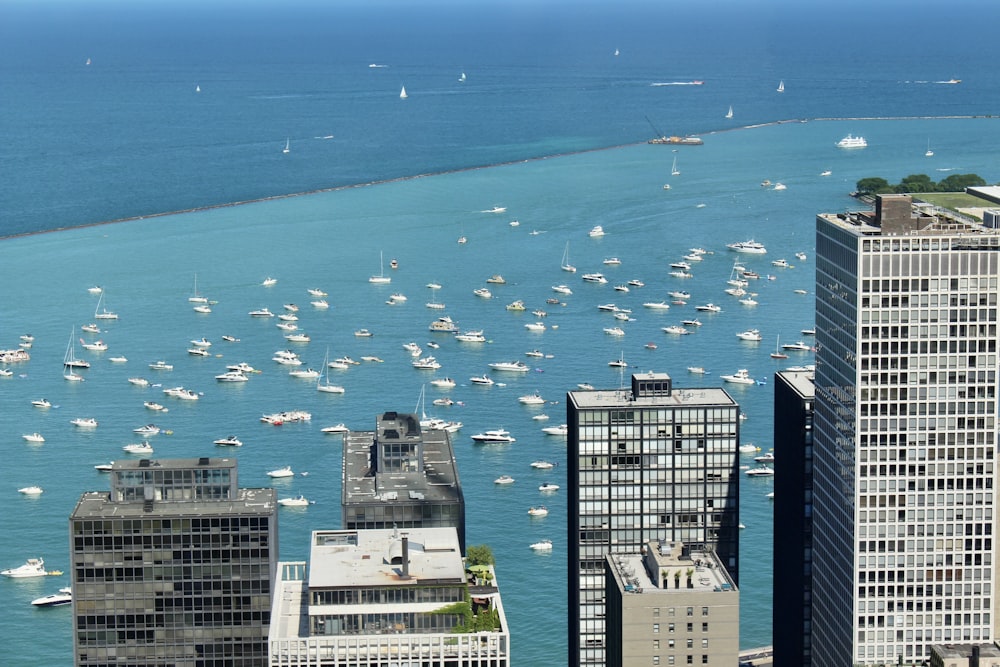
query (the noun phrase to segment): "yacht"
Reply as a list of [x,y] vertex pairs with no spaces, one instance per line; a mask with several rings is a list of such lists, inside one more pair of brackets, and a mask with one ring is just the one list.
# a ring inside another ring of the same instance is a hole
[[553,492],[559,490],[560,486],[555,484],[546,482],[539,486],[539,491],[544,493],[549,492]]
[[608,282],[606,278],[603,274],[599,273],[588,273],[582,275],[582,279],[587,282],[590,282],[600,284],[605,284]]
[[706,369],[701,366],[688,366],[687,369],[689,373],[695,374],[702,375],[706,373]]
[[691,298],[691,294],[689,292],[682,290],[668,291],[668,295],[674,299],[687,300]]
[[522,312],[526,310],[526,306],[522,300],[515,300],[515,301],[507,305],[506,308],[509,311]]
[[530,548],[536,551],[551,551],[553,547],[552,541],[548,539],[544,539],[530,545]]
[[749,385],[756,384],[756,380],[749,376],[749,373],[747,369],[739,369],[736,373],[719,376],[726,382],[737,384],[745,384]]
[[762,463],[771,463],[775,461],[775,456],[773,452],[767,452],[763,454],[754,458],[755,462]]
[[133,454],[152,454],[154,450],[152,446],[147,442],[145,441],[141,443],[126,444],[123,448],[125,452]]
[[650,309],[659,310],[667,310],[671,306],[664,301],[658,302],[649,302],[643,303],[643,307]]
[[691,318],[682,320],[682,324],[685,326],[692,326],[699,327],[703,325],[698,318],[689,319]]
[[291,477],[295,475],[290,466],[285,466],[285,467],[269,471],[266,473],[269,477],[276,478],[280,478]]
[[45,439],[39,432],[33,432],[35,433],[25,434],[22,436],[25,441],[33,443],[44,443]]
[[638,279],[632,279],[627,282],[628,286],[635,287],[640,287],[640,288],[645,286],[644,282]]
[[437,387],[442,388],[452,388],[456,386],[455,380],[447,377],[445,378],[438,378],[431,380],[431,384]]
[[350,429],[343,423],[339,423],[335,425],[322,428],[321,431],[326,434],[344,434],[348,433]]
[[844,148],[862,148],[867,147],[867,142],[865,138],[861,136],[856,137],[851,134],[849,134],[836,143],[837,147]]
[[602,237],[605,233],[601,225],[596,225],[587,233],[591,238]]
[[762,340],[762,337],[758,329],[750,329],[736,334],[736,336],[742,340],[756,342]]
[[546,402],[544,398],[536,391],[535,393],[520,396],[518,400],[521,404],[530,405],[544,405]]
[[132,430],[133,432],[138,434],[147,436],[156,435],[161,432],[161,428],[153,424],[147,424]]
[[267,307],[264,307],[259,309],[253,310],[248,313],[251,317],[255,317],[268,318],[275,316]]
[[47,408],[51,407],[51,403],[46,399],[43,398],[41,399],[32,400],[31,403],[34,407],[43,408]]
[[625,335],[625,331],[619,327],[604,327],[603,332],[608,335],[620,337]]
[[31,604],[40,607],[49,607],[65,605],[72,603],[72,587],[63,587],[56,593],[37,598],[32,600]]
[[682,326],[678,325],[672,325],[661,329],[667,334],[680,335],[687,335],[691,333],[689,330]]
[[320,372],[314,369],[308,368],[306,369],[293,369],[288,373],[290,377],[301,379],[307,379],[312,380],[320,378]]
[[703,305],[698,305],[695,307],[697,311],[719,313],[717,312],[721,312],[722,308],[712,303],[708,303]]
[[738,448],[739,453],[754,453],[760,451],[760,447],[759,447],[752,443],[743,443]]
[[310,302],[313,307],[317,309],[327,309],[330,307],[328,302],[324,299],[318,299]]
[[522,361],[518,360],[505,362],[493,362],[488,364],[490,368],[497,371],[516,372],[528,372],[531,368]]
[[528,513],[531,516],[545,516],[548,514],[548,510],[543,506],[539,506],[537,507],[533,507],[529,508]]
[[147,379],[140,377],[128,377],[128,382],[134,385],[144,387],[148,387],[150,383]]
[[773,476],[775,473],[774,469],[762,464],[760,466],[746,470],[745,474],[749,476]]
[[492,298],[492,294],[490,290],[486,288],[478,288],[473,290],[473,294],[481,298],[488,299]]
[[485,280],[487,283],[496,284],[506,284],[506,281],[501,274],[495,274]]
[[455,322],[448,316],[443,316],[430,323],[428,329],[433,332],[450,333],[455,333],[459,331],[459,329]]
[[516,481],[512,476],[506,475],[502,475],[494,480],[495,484],[503,485],[512,484]]
[[560,436],[568,436],[568,424],[561,424],[557,426],[544,427],[541,431],[547,435]]
[[88,333],[95,334],[99,334],[102,332],[97,325],[93,323],[81,326],[81,331]]
[[489,443],[512,443],[517,441],[508,431],[502,429],[486,430],[481,433],[470,436],[474,442]]
[[24,564],[16,568],[7,569],[0,572],[1,575],[13,578],[24,578],[44,576],[48,574],[44,567],[44,560],[41,558],[29,558]]
[[374,335],[367,329],[359,329],[354,332],[354,337],[371,337]]
[[215,379],[220,382],[246,382],[250,379],[245,373],[239,370],[230,370],[226,372],[215,376]]
[[621,260],[617,257],[611,257],[603,259],[603,264],[608,265],[621,265]]
[[744,241],[727,244],[727,248],[736,252],[752,254],[766,254],[766,249],[764,245],[751,239],[751,240]]
[[470,382],[473,384],[484,385],[489,386],[495,384],[491,377],[484,375],[480,376],[476,376],[470,377]]
[[173,371],[173,365],[169,364],[164,361],[160,360],[149,364],[149,368],[153,370],[158,370]]
[[282,498],[277,500],[278,504],[285,507],[305,507],[309,505],[310,501],[300,494],[299,496]]
[[777,259],[772,261],[771,264],[776,267],[783,268],[789,268],[790,264],[786,260],[782,258],[783,259]]
[[74,418],[70,423],[80,428],[92,429],[97,427],[98,423],[96,419],[92,418]]
[[308,334],[304,333],[291,333],[285,335],[284,338],[290,342],[297,343],[306,343],[311,342],[311,338]]
[[544,323],[540,322],[535,322],[533,323],[526,323],[524,326],[527,330],[532,331],[545,331],[547,327]]
[[192,347],[187,350],[188,354],[193,356],[206,357],[210,356],[210,352],[204,348]]
[[412,362],[411,364],[415,369],[424,370],[435,370],[441,368],[441,365],[434,356],[426,356],[428,357],[423,357]]
[[802,341],[797,341],[793,343],[782,344],[782,349],[788,350],[801,351],[810,351],[813,349],[808,345]]
[[486,342],[486,339],[482,330],[471,330],[460,334],[455,334],[455,340],[462,342],[476,342],[474,343]]

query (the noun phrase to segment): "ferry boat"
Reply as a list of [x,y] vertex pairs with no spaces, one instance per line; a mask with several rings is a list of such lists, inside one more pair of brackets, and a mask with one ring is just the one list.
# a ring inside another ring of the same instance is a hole
[[766,254],[766,249],[764,245],[751,239],[751,240],[727,244],[727,248],[736,252],[755,254]]
[[851,134],[849,134],[836,143],[837,147],[844,148],[862,148],[867,147],[867,142],[865,138],[860,136],[855,137]]

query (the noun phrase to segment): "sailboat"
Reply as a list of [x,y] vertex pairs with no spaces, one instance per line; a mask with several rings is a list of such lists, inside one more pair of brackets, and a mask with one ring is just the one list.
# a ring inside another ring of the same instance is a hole
[[681,174],[677,167],[677,157],[675,154],[671,171],[671,175],[676,176]]
[[399,94],[400,99],[407,99],[408,95],[404,86],[401,87],[400,96]]
[[930,157],[934,155],[934,153],[931,149],[929,143],[929,138],[928,141],[928,146],[926,151],[925,154],[926,157]]
[[290,140],[286,138],[286,144],[282,151],[285,154],[290,153]]
[[466,73],[464,72],[462,72],[458,80],[460,82],[465,82],[466,80]]
[[196,83],[196,87],[195,91],[196,93],[200,93],[201,92],[200,85],[197,85]]
[[317,381],[317,391],[327,393],[336,393],[341,394],[345,393],[345,388],[341,386],[330,384],[329,379],[329,349],[327,349],[323,364],[323,371]]
[[64,378],[68,381],[81,382],[85,379],[73,370],[76,368],[89,368],[90,364],[85,360],[75,358],[75,344],[74,340],[75,330],[71,330],[70,338],[64,358]]
[[781,351],[780,342],[780,336],[778,336],[776,342],[776,347],[774,352],[770,354],[771,358],[776,359],[787,359],[789,356]]
[[779,82],[779,85],[776,92],[783,93],[785,89],[784,85],[783,80]]
[[732,119],[733,117],[733,109],[732,105],[730,105],[728,111],[725,116],[726,119]]
[[620,54],[620,53],[619,49],[616,48],[614,52],[614,56],[619,56]]
[[193,294],[188,299],[189,302],[194,303],[198,303],[203,304],[208,302],[207,298],[199,294],[197,284],[197,274],[195,274],[194,281],[194,287]]
[[563,271],[574,273],[577,271],[576,267],[570,264],[569,255],[569,242],[567,242],[565,248],[561,264],[561,267]]
[[104,295],[103,290],[100,295],[94,316],[95,319],[114,320],[118,320],[118,315],[115,313],[107,310],[106,308],[102,309],[101,306]]
[[384,263],[383,254],[380,250],[380,272],[378,275],[374,275],[369,278],[369,282],[375,284],[387,284],[391,282],[391,277],[384,275]]

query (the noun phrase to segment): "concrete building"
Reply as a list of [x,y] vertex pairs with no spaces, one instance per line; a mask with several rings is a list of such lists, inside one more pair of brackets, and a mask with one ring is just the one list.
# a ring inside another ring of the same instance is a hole
[[681,544],[670,544],[653,541],[647,544],[643,554],[615,554],[606,556],[607,624],[608,645],[606,663],[610,667],[630,667],[697,665],[731,666],[737,664],[739,649],[739,591],[713,551],[691,551]]
[[812,664],[818,667],[924,661],[932,644],[993,642],[996,638],[997,545],[995,536],[998,352],[997,309],[1000,297],[1000,235],[995,230],[914,212],[908,195],[879,196],[874,212],[822,214],[817,217],[817,347],[814,415]]
[[693,549],[713,549],[734,580],[738,583],[738,472],[739,406],[722,388],[674,389],[669,374],[651,372],[632,375],[630,389],[569,392],[567,403],[568,445],[568,566],[569,652],[571,664],[605,665],[606,656],[605,555],[638,552],[651,540],[685,543]]
[[239,489],[235,459],[196,459],[119,461],[110,472],[111,492],[85,492],[72,512],[70,523],[74,626],[74,666],[258,667],[266,663],[266,642],[271,610],[271,584],[278,558],[278,530],[273,489]]
[[799,667],[811,663],[812,545],[813,484],[813,433],[814,377],[811,372],[782,371],[775,374],[774,395],[774,433],[775,467],[773,505],[774,509],[772,627],[783,631],[773,631],[773,664],[777,667]]
[[422,429],[417,415],[390,411],[377,416],[375,431],[351,432],[345,435],[342,495],[342,527],[349,529],[406,529],[420,527],[455,527],[463,554],[465,549],[465,504],[449,434],[442,430]]
[[960,644],[958,645],[930,645],[930,667],[1000,667],[1000,649],[994,644],[978,645]]
[[466,569],[454,527],[404,530],[360,530],[314,531],[308,562],[281,563],[276,584],[269,639],[271,667],[298,667],[328,665],[340,667],[382,667],[386,665],[420,665],[424,667],[506,667],[509,663],[509,632],[493,568],[485,565]]

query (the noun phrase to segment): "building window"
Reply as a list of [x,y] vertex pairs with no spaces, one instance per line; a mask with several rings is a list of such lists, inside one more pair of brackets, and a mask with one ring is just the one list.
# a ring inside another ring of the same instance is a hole
[[702,664],[707,664],[709,663],[708,656],[707,654],[703,654],[702,657]]
[[705,606],[703,606],[702,609],[702,616],[708,616],[709,614],[709,607]]
[[658,655],[654,655],[652,660],[652,664],[655,665],[659,665],[660,663],[660,659]]
[[693,664],[693,655],[688,655],[687,658],[687,664]]
[[702,631],[703,633],[707,633],[708,631],[708,623],[702,623]]
[[667,664],[671,666],[675,664],[675,658],[673,655],[669,655],[671,656],[668,656]]
[[704,650],[708,648],[708,638],[703,638],[701,641],[701,646]]
[[675,642],[673,639],[669,639],[671,640],[668,640],[668,648],[672,649],[675,648]]
[[653,632],[654,634],[658,634],[659,632],[659,625],[658,623],[654,623],[653,626]]
[[670,633],[674,633],[675,629],[675,624],[673,623],[669,623],[668,626],[668,632]]
[[691,649],[693,648],[693,639],[689,637],[686,641],[686,648]]
[[693,607],[687,607],[687,616],[693,616]]
[[653,649],[658,651],[660,648],[660,641],[659,639],[655,639],[654,641],[653,639]]

